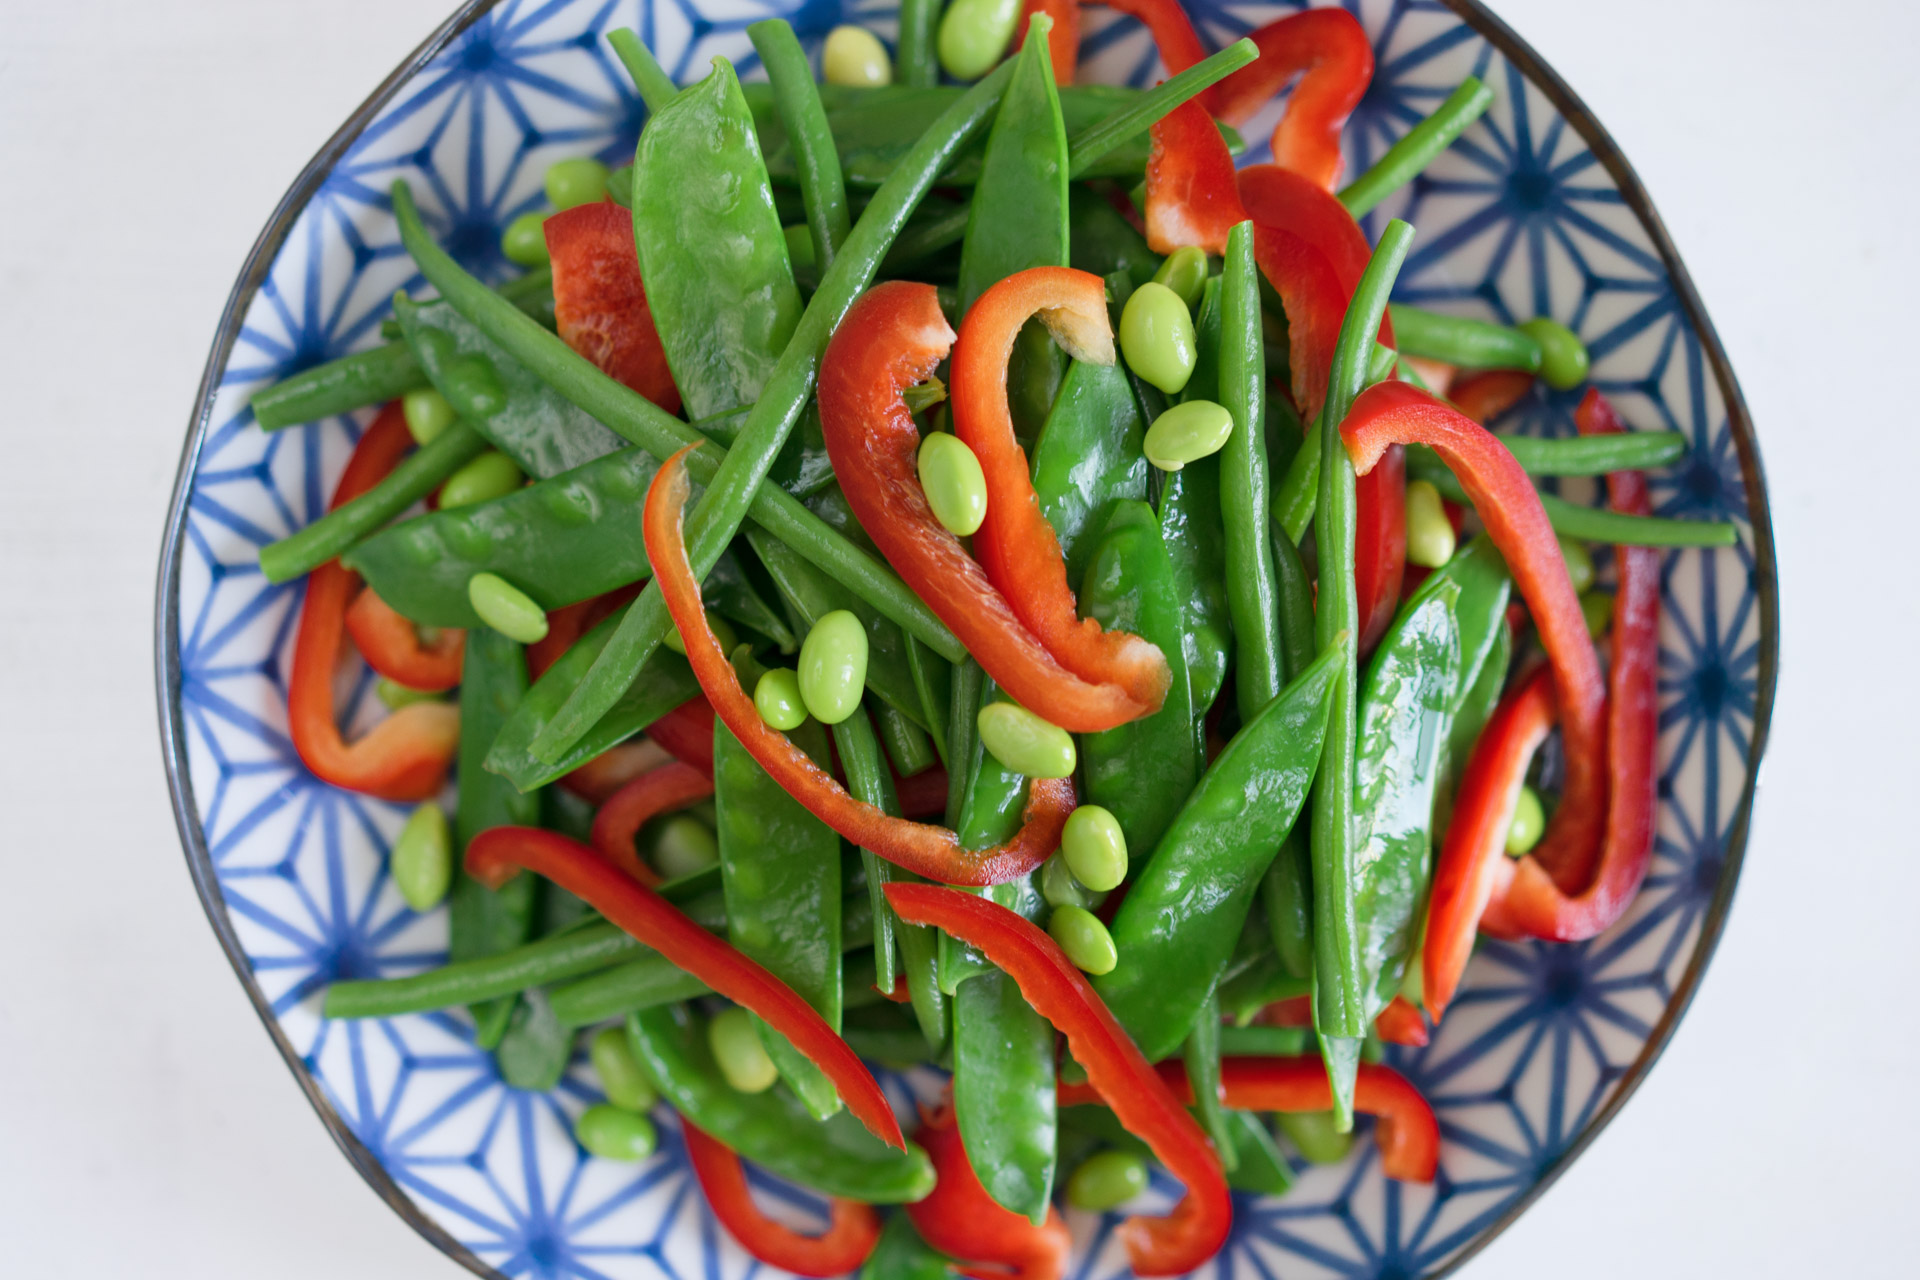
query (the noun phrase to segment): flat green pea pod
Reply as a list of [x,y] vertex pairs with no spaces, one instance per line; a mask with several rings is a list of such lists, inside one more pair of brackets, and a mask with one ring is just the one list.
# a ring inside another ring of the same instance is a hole
[[[1287,837],[1266,876],[1261,894],[1280,971],[1295,979],[1309,979],[1313,971],[1313,908],[1310,857],[1307,832],[1297,824]],[[1285,674],[1291,680],[1313,660],[1314,625],[1312,583],[1297,548],[1275,520],[1270,528],[1277,589],[1278,633]]]
[[1228,1123],[1227,1112],[1220,1095],[1221,1085],[1220,1043],[1221,1011],[1218,990],[1210,994],[1199,1010],[1182,1050],[1182,1058],[1194,1095],[1194,1108],[1202,1124],[1214,1141],[1223,1169],[1230,1174],[1238,1169],[1239,1152]]
[[[467,635],[460,693],[461,728],[457,762],[460,781],[455,822],[456,846],[462,853],[477,834],[494,826],[536,824],[540,808],[538,793],[523,793],[507,780],[484,770],[483,763],[498,731],[528,689],[522,646],[482,627]],[[456,876],[451,896],[449,960],[456,963],[504,952],[525,943],[530,935],[536,880],[531,874],[519,874],[495,891],[461,870]],[[518,997],[503,997],[472,1006],[477,1025],[476,1044],[494,1049],[506,1033]]]
[[[1192,707],[1199,716],[1210,708],[1222,689],[1234,641],[1225,575],[1226,545],[1222,515],[1220,461],[1217,455],[1196,460],[1165,476],[1159,503],[1162,538],[1173,561],[1177,597],[1182,601],[1185,654]],[[1208,399],[1218,395],[1218,356],[1221,328],[1218,279],[1207,282],[1196,322],[1198,364],[1184,394],[1189,398]]]
[[1033,486],[1042,511],[1059,539],[1069,582],[1080,582],[1107,513],[1116,502],[1144,500],[1148,494],[1149,468],[1143,452],[1145,425],[1125,372],[1116,364],[1103,366],[1077,360],[1071,364],[1032,451]]
[[953,998],[953,1094],[956,1117],[970,1156],[984,1188],[1000,1204],[1037,1222],[1044,1220],[1055,1174],[1057,1146],[1053,1027],[1026,1002],[1014,980],[992,967],[960,985]]
[[1505,620],[1512,578],[1498,551],[1484,535],[1471,542],[1435,575],[1449,578],[1461,586],[1454,613],[1460,630],[1462,662],[1455,695],[1449,709],[1449,732],[1435,789],[1433,832],[1443,835],[1450,820],[1455,782],[1463,776],[1472,747],[1502,694],[1512,655],[1512,633]]
[[[1035,266],[1067,266],[1069,259],[1067,136],[1045,36],[1051,20],[1036,14],[1036,35],[1022,48],[988,139],[962,248],[958,280],[961,309],[964,313],[985,290],[1007,276]],[[977,0],[954,0],[942,24],[942,39],[956,26],[979,22]],[[1006,8],[1007,0],[984,0]]]
[[[837,1031],[842,1009],[840,938],[840,843],[839,836],[772,780],[724,725],[716,722],[714,748],[715,809],[730,939],[737,948],[795,990]],[[760,1034],[782,1075],[811,1114],[822,1119],[840,1110],[840,1098],[822,1073],[782,1036],[761,1022]],[[825,767],[830,763],[825,735],[818,724],[806,724],[789,736]]]
[[419,305],[401,294],[394,299],[395,315],[424,372],[464,422],[536,479],[549,478],[616,451],[626,442],[550,388],[541,378],[483,334],[444,300]]
[[1200,1007],[1216,988],[1233,954],[1262,876],[1305,803],[1319,763],[1339,649],[1333,645],[1239,732],[1212,764],[1137,877],[1112,925],[1120,960],[1114,971],[1094,981],[1096,988],[1151,1062],[1179,1050]]
[[757,400],[799,320],[802,309],[752,119],[730,62],[718,57],[708,78],[687,88],[649,118],[636,152],[632,203],[635,237],[651,312],[687,412],[696,419]]
[[895,1213],[888,1220],[873,1251],[859,1273],[859,1280],[947,1280],[954,1274],[950,1261],[922,1240],[904,1213]]
[[1183,615],[1174,568],[1153,510],[1143,502],[1128,500],[1116,503],[1089,563],[1079,594],[1080,609],[1107,630],[1126,630],[1159,645],[1173,675],[1166,701],[1156,713],[1103,732],[1083,735],[1079,744],[1087,799],[1111,811],[1125,835],[1127,848],[1144,855],[1156,848],[1199,778],[1203,764],[1183,646]]
[[640,1067],[667,1103],[697,1127],[722,1139],[742,1157],[778,1176],[824,1194],[879,1204],[911,1203],[931,1192],[936,1177],[924,1150],[910,1142],[904,1151],[887,1146],[844,1110],[824,1122],[816,1121],[789,1093],[776,1089],[752,1095],[738,1093],[723,1082],[706,1042],[707,1036],[684,1007],[664,1007],[631,1015],[625,1024]]
[[544,991],[534,988],[524,992],[512,1008],[507,1027],[494,1053],[502,1080],[512,1088],[542,1093],[552,1090],[559,1082],[571,1057],[574,1031],[558,1020]]
[[1161,256],[1152,252],[1145,239],[1103,195],[1084,185],[1075,183],[1069,191],[1070,266],[1104,277],[1117,272],[1124,272],[1135,287],[1153,279],[1161,264]]

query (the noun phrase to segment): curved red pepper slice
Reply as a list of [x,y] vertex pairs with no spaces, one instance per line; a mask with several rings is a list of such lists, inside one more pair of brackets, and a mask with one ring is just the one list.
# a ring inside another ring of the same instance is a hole
[[1004,1208],[984,1190],[965,1150],[950,1100],[944,1099],[934,1110],[922,1109],[922,1125],[913,1139],[929,1153],[937,1178],[933,1193],[903,1209],[923,1239],[934,1249],[965,1262],[958,1269],[963,1276],[1012,1280],[1060,1280],[1069,1265],[1072,1240],[1058,1210],[1050,1206],[1045,1222],[1037,1227],[1024,1216]]
[[676,908],[588,846],[557,833],[531,827],[503,826],[484,830],[469,843],[464,859],[467,872],[496,890],[523,869],[550,880],[578,896],[619,927],[716,992],[755,1013],[783,1035],[834,1083],[852,1114],[885,1143],[904,1150],[904,1138],[884,1094],[860,1059],[805,1000],[751,959],[691,921]]
[[370,588],[361,590],[346,613],[345,626],[361,656],[375,672],[413,690],[442,691],[455,687],[460,680],[464,647],[464,632],[458,629],[442,629],[431,645],[424,643],[414,623],[393,609]]
[[1062,86],[1071,84],[1076,73],[1080,35],[1080,0],[1024,0],[1017,26],[1019,48],[1023,48],[1030,33],[1030,20],[1035,13],[1043,13],[1049,16],[1053,23],[1049,36],[1049,56],[1056,84]]
[[1607,808],[1606,695],[1596,654],[1553,531],[1526,472],[1498,439],[1455,409],[1406,383],[1382,382],[1362,393],[1340,428],[1358,474],[1367,474],[1390,444],[1425,443],[1439,452],[1460,480],[1493,541],[1509,565],[1537,627],[1552,668],[1565,745],[1566,777],[1561,800],[1533,857],[1577,892],[1591,879]]
[[[1640,888],[1651,860],[1657,810],[1659,552],[1652,547],[1616,547],[1618,578],[1614,607],[1607,730],[1610,774],[1605,833],[1594,878],[1577,896],[1567,896],[1535,853],[1506,868],[1481,925],[1488,930],[1565,941],[1593,938],[1617,922]],[[1652,508],[1645,475],[1634,470],[1608,474],[1609,505],[1625,514],[1649,514]],[[1607,400],[1591,389],[1575,414],[1582,434],[1606,434],[1625,430]]]
[[[1087,683],[1118,688],[1134,707],[1130,720],[1158,710],[1171,679],[1168,663],[1155,645],[1128,632],[1105,632],[1097,621],[1080,618],[1056,535],[1041,510],[1030,480],[1030,464],[1014,433],[1006,386],[1009,357],[1021,328],[1038,317],[1068,355],[1077,360],[1110,366],[1116,359],[1103,279],[1090,273],[1062,267],[1036,267],[1009,276],[988,289],[970,308],[951,353],[953,431],[974,451],[984,472],[988,497],[984,520],[973,540],[974,556],[1019,618],[1060,665]],[[1025,706],[1062,727],[1073,728],[1014,693]]]
[[603,372],[675,415],[682,406],[646,297],[638,261],[631,213],[608,200],[578,206],[547,217],[543,225],[552,265],[556,328],[560,337]]
[[806,1277],[839,1277],[860,1267],[875,1248],[882,1226],[874,1206],[855,1200],[832,1197],[829,1229],[820,1236],[807,1236],[767,1216],[754,1204],[741,1160],[733,1150],[683,1119],[682,1131],[689,1162],[718,1221],[747,1252],[766,1265]]
[[710,776],[713,771],[713,738],[714,710],[705,696],[696,696],[665,714],[647,728],[646,735],[671,755]]
[[1550,732],[1556,719],[1550,671],[1542,666],[1506,694],[1476,740],[1460,785],[1433,877],[1422,957],[1423,1003],[1434,1020],[1440,1021],[1456,992],[1472,951],[1475,937],[1505,863],[1505,837],[1531,760]]
[[676,759],[633,778],[607,799],[595,816],[589,836],[593,847],[641,884],[652,887],[662,882],[660,876],[638,857],[633,838],[648,820],[714,794],[712,776]]
[[584,634],[638,595],[642,584],[636,583],[558,608],[548,613],[548,635],[525,648],[530,680],[536,680]]
[[[456,706],[428,701],[400,708],[351,745],[345,741],[336,723],[333,687],[349,601],[359,588],[360,577],[334,560],[315,568],[308,577],[288,682],[288,727],[295,750],[310,772],[331,785],[396,801],[419,801],[438,794],[458,745],[459,715]],[[398,401],[386,405],[359,441],[334,492],[331,506],[336,508],[369,490],[395,466],[412,444]]]
[[939,927],[979,949],[1014,980],[1026,1001],[1064,1035],[1073,1058],[1086,1068],[1090,1085],[1109,1103],[1127,1131],[1144,1140],[1164,1166],[1185,1184],[1188,1193],[1165,1218],[1127,1218],[1119,1230],[1135,1272],[1144,1276],[1179,1275],[1198,1267],[1222,1248],[1231,1226],[1232,1205],[1220,1164],[1210,1140],[1162,1082],[1082,974],[1045,932],[1010,910],[985,898],[933,885],[896,882],[885,887],[888,900],[903,920]]
[[1389,446],[1376,466],[1356,483],[1355,577],[1360,626],[1359,652],[1364,655],[1378,643],[1397,611],[1406,567],[1407,536],[1405,499],[1406,482],[1404,446]]
[[651,740],[625,742],[608,749],[560,778],[558,783],[575,795],[595,806],[601,805],[623,786],[642,774],[668,762],[671,758],[665,750]]
[[1468,417],[1484,426],[1506,412],[1523,399],[1533,385],[1534,375],[1518,370],[1484,370],[1460,374],[1453,379],[1446,393],[1447,398]]
[[[1384,1042],[1414,1047],[1424,1047],[1429,1041],[1429,1032],[1419,1010],[1403,997],[1396,995],[1374,1019],[1374,1032]],[[1256,1021],[1262,1025],[1285,1027],[1312,1027],[1311,996],[1302,995],[1283,999],[1269,1004],[1256,1015]]]
[[[933,372],[955,341],[931,285],[895,281],[875,286],[857,301],[840,324],[822,362],[818,392],[823,433],[833,467],[853,513],[893,567],[949,627],[998,685],[1028,710],[1071,732],[1099,732],[1151,712],[1159,703],[1144,704],[1117,685],[1092,682],[1069,670],[1030,629],[959,540],[936,521],[917,476],[916,458],[921,438],[901,393]],[[997,369],[985,374],[1004,411],[1005,352]],[[1056,582],[1064,582],[1064,568],[1050,527],[1035,513],[1047,533]],[[1033,502],[1022,461],[1020,482]],[[960,387],[957,357],[953,384],[957,397]],[[1001,498],[989,499],[988,520]]]
[[1261,54],[1257,61],[1220,81],[1211,100],[1214,113],[1236,126],[1255,115],[1296,73],[1300,75],[1271,139],[1274,163],[1307,178],[1329,193],[1337,186],[1342,166],[1339,134],[1368,88],[1374,68],[1373,50],[1364,30],[1351,14],[1340,8],[1314,8],[1277,20],[1250,34]]
[[1071,779],[1032,780],[1022,827],[1004,845],[978,850],[962,849],[957,835],[947,828],[907,821],[853,798],[833,777],[781,734],[764,723],[706,620],[699,588],[686,555],[681,517],[690,487],[683,449],[659,469],[650,488],[645,511],[645,537],[650,559],[670,613],[687,643],[689,661],[717,715],[766,772],[815,816],[856,845],[920,875],[954,884],[985,886],[1017,878],[1036,868],[1055,848],[1076,797]]
[[1188,100],[1153,125],[1146,177],[1145,225],[1149,245],[1156,253],[1169,254],[1181,246],[1197,246],[1214,255],[1224,255],[1229,231],[1248,217],[1237,188],[1233,159],[1212,118],[1198,100]]

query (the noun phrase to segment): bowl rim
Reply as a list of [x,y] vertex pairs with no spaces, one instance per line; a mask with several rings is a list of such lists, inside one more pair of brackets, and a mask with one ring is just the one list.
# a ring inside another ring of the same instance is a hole
[[[233,971],[300,1088],[347,1160],[394,1212],[452,1259],[488,1280],[507,1280],[418,1207],[334,1108],[276,1018],[233,928],[197,812],[186,750],[186,728],[180,699],[179,590],[187,518],[197,466],[221,381],[247,312],[298,218],[342,157],[407,83],[450,43],[503,0],[467,0],[380,83],[305,165],[255,240],[223,308],[195,398],[163,532],[155,601],[155,666],[161,746],[175,821],[198,898]],[[1720,942],[1745,858],[1760,768],[1769,737],[1779,664],[1778,572],[1764,470],[1749,410],[1716,329],[1646,189],[1619,147],[1571,87],[1510,27],[1478,0],[1442,0],[1449,9],[1490,43],[1549,99],[1603,167],[1652,242],[1721,393],[1743,480],[1753,541],[1753,585],[1760,608],[1757,674],[1751,736],[1740,794],[1728,827],[1726,856],[1691,958],[1640,1052],[1623,1074],[1614,1093],[1528,1189],[1440,1269],[1428,1274],[1435,1279],[1458,1272],[1534,1204],[1583,1153],[1644,1082],[1687,1012]]]

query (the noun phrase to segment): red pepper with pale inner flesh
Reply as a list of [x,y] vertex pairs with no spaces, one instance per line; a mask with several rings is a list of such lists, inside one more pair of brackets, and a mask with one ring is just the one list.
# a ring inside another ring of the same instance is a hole
[[1236,126],[1255,115],[1296,73],[1300,76],[1271,138],[1274,163],[1307,178],[1329,193],[1337,187],[1342,165],[1339,134],[1368,88],[1374,69],[1373,51],[1363,28],[1351,14],[1340,8],[1315,8],[1280,19],[1250,33],[1261,54],[1258,60],[1219,82],[1211,102],[1217,116]]
[[432,644],[424,643],[415,625],[384,602],[371,588],[362,589],[347,611],[345,624],[357,650],[375,672],[408,688],[423,691],[442,691],[455,687],[460,682],[464,645],[464,632],[458,629],[442,629]]
[[[1168,663],[1155,645],[1128,632],[1105,632],[1096,620],[1080,618],[1057,538],[1032,489],[1029,460],[1015,437],[1006,384],[1008,364],[1018,333],[1030,319],[1038,318],[1072,359],[1110,366],[1116,359],[1103,279],[1090,273],[1062,267],[1036,267],[1008,276],[984,292],[969,309],[951,354],[952,414],[955,434],[973,450],[984,472],[988,497],[984,519],[973,539],[974,556],[1016,614],[1060,665],[1087,683],[1120,688],[1136,708],[1129,719],[1153,713],[1163,702],[1171,679]],[[1014,694],[1025,706],[1052,721],[1051,715]]]
[[596,814],[590,832],[591,843],[598,851],[644,886],[653,887],[661,882],[661,876],[639,858],[633,840],[643,825],[655,817],[713,795],[714,784],[710,775],[675,759],[631,780],[608,798]]
[[[955,342],[932,285],[895,281],[873,287],[850,308],[830,343],[819,376],[818,393],[825,444],[850,508],[891,565],[949,627],[995,682],[1023,707],[1070,732],[1096,732],[1151,713],[1159,701],[1143,702],[1118,685],[1090,681],[1068,669],[1028,626],[962,543],[935,518],[916,473],[920,433],[903,401],[901,392],[931,375]],[[1004,408],[1005,356],[986,376]],[[1064,582],[1064,569],[1049,525],[1054,579]],[[962,386],[956,357],[953,386],[957,405]],[[988,457],[982,456],[991,495],[994,481]],[[1023,463],[1020,481],[1032,501]],[[1158,650],[1130,636],[1157,659]],[[989,498],[989,521],[999,496]]]
[[865,1262],[878,1241],[882,1225],[876,1209],[861,1201],[832,1197],[830,1225],[823,1235],[809,1237],[768,1216],[754,1203],[741,1160],[731,1148],[682,1119],[682,1131],[689,1162],[717,1220],[748,1253],[766,1265],[807,1277],[835,1277],[851,1272]]
[[1463,485],[1491,539],[1506,560],[1537,627],[1551,666],[1563,732],[1566,767],[1562,798],[1533,857],[1572,893],[1591,882],[1607,806],[1606,695],[1596,654],[1553,530],[1525,471],[1498,439],[1454,408],[1405,383],[1381,382],[1362,393],[1340,428],[1357,473],[1365,476],[1391,444],[1424,443],[1439,452]]
[[631,213],[609,200],[580,205],[546,217],[543,227],[551,259],[557,333],[568,345],[603,371],[673,415],[682,407],[646,297],[638,260]]
[[673,906],[588,846],[559,834],[532,827],[501,826],[485,830],[469,843],[464,860],[468,872],[490,888],[499,888],[523,868],[556,883],[587,902],[610,921],[721,995],[752,1011],[784,1036],[835,1084],[850,1112],[881,1140],[904,1151],[904,1138],[884,1094],[860,1060],[824,1019],[792,989],[729,944],[702,929]]
[[[1594,877],[1577,895],[1565,892],[1535,854],[1502,867],[1482,926],[1486,931],[1570,942],[1595,937],[1618,921],[1639,890],[1651,861],[1657,810],[1657,781],[1660,554],[1654,547],[1616,547],[1618,581],[1614,605],[1607,734],[1610,774],[1604,835]],[[1635,470],[1608,474],[1609,505],[1626,514],[1645,515],[1652,511],[1646,477]],[[1626,429],[1599,391],[1589,390],[1575,414],[1581,434],[1611,434]]]
[[929,1153],[937,1178],[933,1192],[904,1210],[924,1241],[936,1250],[960,1260],[959,1273],[973,1278],[1008,1277],[1012,1280],[1060,1280],[1070,1263],[1072,1240],[1058,1210],[1050,1206],[1045,1223],[1036,1227],[1023,1215],[1007,1209],[987,1195],[965,1150],[949,1097],[932,1110],[922,1109],[922,1125],[913,1139]]
[[[352,744],[346,743],[336,723],[333,687],[349,601],[360,586],[359,576],[333,560],[309,573],[288,682],[288,726],[296,752],[312,774],[331,785],[396,801],[419,801],[438,794],[458,745],[459,713],[455,706],[438,702],[415,703],[397,710]],[[335,508],[368,491],[391,470],[413,444],[397,400],[384,407],[358,443],[336,488],[331,505]]]
[[1169,254],[1181,246],[1196,246],[1217,257],[1225,254],[1228,232],[1247,217],[1238,193],[1232,157],[1211,118],[1198,100],[1187,100],[1151,128],[1151,145],[1146,174],[1145,224],[1149,246],[1157,253]]
[[965,850],[952,830],[898,818],[854,798],[825,770],[762,719],[707,622],[698,585],[686,555],[681,519],[690,487],[683,449],[661,467],[649,489],[644,518],[646,546],[667,607],[687,645],[687,657],[716,715],[769,775],[815,816],[856,845],[920,875],[953,884],[984,886],[1019,878],[1040,865],[1058,845],[1060,833],[1076,802],[1071,779],[1033,779],[1022,826],[1005,844],[978,850]]
[[1397,612],[1406,565],[1406,478],[1404,446],[1388,447],[1375,467],[1356,482],[1355,576],[1360,625],[1359,652],[1365,655],[1378,643]]
[[974,946],[1014,980],[1025,1000],[1065,1036],[1070,1053],[1086,1070],[1090,1087],[1110,1105],[1127,1131],[1146,1142],[1163,1165],[1186,1185],[1187,1193],[1167,1217],[1129,1217],[1118,1230],[1135,1272],[1144,1276],[1181,1275],[1199,1266],[1222,1248],[1232,1224],[1232,1204],[1217,1155],[1203,1130],[1169,1090],[1081,973],[1044,931],[1005,907],[981,897],[933,885],[894,882],[885,888],[890,905],[907,922],[935,926]]

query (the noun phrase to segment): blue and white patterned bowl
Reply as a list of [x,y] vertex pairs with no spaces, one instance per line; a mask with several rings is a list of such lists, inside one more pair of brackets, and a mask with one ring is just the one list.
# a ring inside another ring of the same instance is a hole
[[[366,413],[269,436],[254,427],[248,395],[285,374],[375,342],[393,290],[419,283],[399,244],[385,193],[394,177],[409,178],[442,242],[483,276],[502,273],[498,234],[515,215],[538,206],[544,165],[566,154],[630,157],[643,111],[600,36],[634,25],[679,79],[697,77],[715,53],[754,67],[746,23],[784,12],[811,46],[844,17],[893,36],[895,0],[473,0],[391,76],[313,160],[268,223],[230,296],[192,419],[161,556],[157,652],[163,742],[179,827],[211,923],[295,1077],[350,1160],[397,1211],[459,1261],[485,1276],[734,1277],[764,1273],[715,1226],[668,1125],[660,1154],[642,1168],[588,1158],[571,1142],[569,1118],[597,1097],[589,1074],[576,1069],[551,1096],[506,1087],[459,1013],[335,1024],[319,1017],[319,991],[334,978],[408,974],[444,958],[445,913],[412,914],[385,875],[386,850],[403,817],[399,807],[328,788],[306,772],[286,737],[285,680],[301,584],[268,585],[257,570],[258,548],[318,517]],[[1366,1141],[1343,1167],[1307,1170],[1285,1199],[1240,1198],[1231,1246],[1205,1275],[1412,1277],[1451,1271],[1513,1219],[1576,1157],[1646,1075],[1685,1010],[1720,934],[1738,874],[1774,693],[1778,639],[1775,565],[1757,443],[1728,362],[1647,196],[1616,148],[1567,87],[1476,0],[1346,0],[1375,39],[1378,73],[1347,134],[1356,173],[1472,72],[1496,88],[1497,105],[1407,193],[1368,220],[1406,215],[1420,232],[1396,296],[1503,321],[1549,313],[1577,330],[1592,350],[1594,378],[1637,428],[1685,431],[1693,453],[1653,486],[1661,513],[1738,521],[1738,547],[1664,557],[1660,814],[1657,859],[1639,901],[1610,934],[1581,946],[1488,944],[1433,1045],[1392,1058],[1434,1101],[1445,1137],[1439,1180],[1430,1188],[1386,1182]],[[1082,78],[1145,84],[1160,72],[1150,41],[1131,18],[1089,9]],[[1199,27],[1216,46],[1298,5],[1190,0]],[[1076,1277],[1125,1275],[1110,1216],[1078,1215]],[[1536,392],[1503,427],[1567,435],[1577,393]],[[349,705],[356,729],[380,714],[363,677]],[[818,1202],[768,1184],[803,1219]]]

